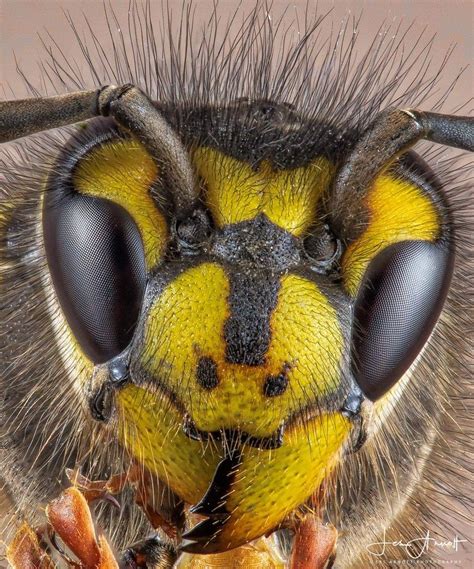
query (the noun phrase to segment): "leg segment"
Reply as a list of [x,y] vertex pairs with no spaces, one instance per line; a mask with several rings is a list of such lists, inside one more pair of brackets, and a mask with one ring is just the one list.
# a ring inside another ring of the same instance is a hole
[[7,549],[7,559],[10,565],[14,569],[20,569],[33,567],[39,569],[55,569],[55,565],[50,557],[41,546],[40,540],[37,534],[28,524],[24,523],[17,531],[13,540],[9,545]]
[[[79,561],[80,567],[102,569],[120,569],[109,545],[104,535],[97,535],[86,499],[76,488],[69,488],[47,506],[46,513],[48,520],[48,526],[40,531],[35,531],[26,524],[21,525],[7,551],[7,558],[13,569],[23,569],[33,567],[40,569],[55,569],[57,565],[46,552],[47,544],[41,544],[40,534],[58,535],[67,548]],[[64,552],[57,550],[68,566],[77,567],[78,563],[71,563],[69,558]]]
[[[81,475],[78,471],[66,470],[67,475],[71,483],[79,489],[89,503],[99,500],[107,500],[113,504],[120,506],[113,496],[122,492],[126,486],[132,486],[135,490],[135,503],[141,508],[154,530],[160,528],[174,541],[182,532],[185,524],[184,503],[167,487],[147,470],[139,465],[134,465],[126,473],[114,476],[106,481],[92,481]],[[159,502],[156,497],[155,493],[159,493]]]
[[60,496],[49,504],[46,509],[46,515],[54,533],[58,535],[71,552],[78,558],[84,567],[100,567],[100,569],[119,569],[107,539],[102,535],[97,535],[88,503],[82,494],[77,488],[71,487],[63,492]]
[[74,568],[81,567],[85,569],[127,569],[150,568],[171,569],[176,561],[177,553],[174,545],[170,542],[164,542],[156,537],[152,537],[127,549],[118,563],[106,537],[94,524],[89,502],[101,499],[110,499],[110,493],[121,492],[127,481],[127,476],[116,476],[108,482],[92,482],[76,473],[75,478],[83,487],[82,491],[75,487],[71,487],[63,491],[60,496],[48,504],[46,508],[47,524],[35,530],[25,523],[17,531],[12,542],[7,549],[7,557],[13,569],[23,569],[33,567],[40,569],[57,569],[56,560],[60,561],[60,565]]
[[334,562],[337,537],[337,529],[333,526],[325,525],[315,514],[308,514],[301,520],[296,523],[294,541],[290,563],[290,569],[329,569]]

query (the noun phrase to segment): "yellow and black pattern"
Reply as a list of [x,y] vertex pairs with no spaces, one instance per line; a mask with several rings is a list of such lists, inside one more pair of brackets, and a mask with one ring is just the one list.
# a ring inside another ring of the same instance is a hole
[[148,271],[159,265],[167,245],[168,229],[165,217],[152,197],[152,190],[159,177],[159,169],[146,150],[138,141],[128,138],[116,138],[105,142],[90,150],[79,162],[72,175],[72,182],[76,191],[83,195],[109,200],[125,208],[130,214],[139,228],[145,254]]
[[[151,384],[151,392],[131,387],[122,391],[118,399],[126,447],[190,504],[198,502],[209,485],[223,454],[213,442],[202,449],[202,443],[182,435],[183,411],[199,432],[240,431],[256,439],[269,440],[285,425],[282,447],[270,451],[267,460],[260,450],[244,444],[239,470],[229,489],[229,500],[222,496],[229,519],[223,527],[212,526],[199,530],[205,536],[214,528],[216,535],[206,546],[206,551],[217,551],[243,543],[276,526],[291,511],[310,496],[335,465],[352,429],[349,421],[338,412],[321,415],[316,411],[324,400],[336,402],[345,391],[344,358],[348,350],[344,308],[345,294],[338,295],[319,276],[301,272],[300,267],[274,270],[270,253],[264,266],[240,259],[234,265],[221,259],[194,260],[190,265],[174,266],[171,275],[160,279],[159,292],[152,298],[143,321],[142,351],[139,360]],[[245,163],[206,148],[193,152],[203,188],[203,198],[221,235],[232,230],[247,231],[251,241],[251,226],[274,225],[273,248],[288,234],[298,238],[309,233],[324,194],[330,189],[332,167],[326,159],[316,159],[307,167],[292,171],[273,171],[267,163],[253,169]],[[365,231],[347,248],[342,261],[343,286],[349,295],[354,296],[366,267],[379,251],[395,242],[411,239],[435,239],[440,233],[439,216],[432,198],[413,182],[385,173],[367,193],[369,223]],[[285,494],[282,490],[291,479],[301,481]],[[161,405],[169,411],[159,413]],[[278,493],[278,501],[269,498]],[[215,246],[218,253],[224,248]]]
[[351,306],[368,266],[377,255],[392,244],[412,240],[437,241],[442,230],[438,206],[428,192],[408,176],[393,171],[382,174],[361,198],[367,211],[367,224],[352,242],[345,243],[337,276],[314,272],[304,250],[305,238],[320,231],[336,167],[327,157],[317,156],[298,168],[278,168],[267,159],[253,165],[211,147],[194,147],[191,156],[201,190],[201,206],[210,220],[210,233],[199,255],[188,256],[180,251],[166,204],[165,190],[159,185],[159,170],[140,143],[116,134],[99,138],[71,169],[70,182],[76,195],[114,203],[126,211],[138,229],[149,281],[134,340],[131,367],[137,377],[146,377],[145,386],[126,386],[117,393],[121,437],[127,449],[190,505],[198,503],[210,490],[235,437],[240,437],[237,465],[229,476],[227,493],[212,498],[225,514],[218,525],[212,520],[190,533],[189,551],[220,551],[241,545],[273,529],[299,505],[309,498],[329,475],[350,442],[353,425],[341,409],[352,388],[348,366],[350,347],[349,325]]
[[368,216],[368,222],[367,227],[357,239],[349,244],[343,257],[342,268],[345,289],[352,297],[356,294],[365,271],[371,260],[383,249],[395,243],[411,240],[424,240],[430,242],[434,242],[441,237],[442,225],[442,218],[433,197],[411,180],[398,177],[394,174],[384,173],[377,178],[372,188],[368,188],[365,200]]
[[[454,245],[468,249],[465,228],[456,237],[444,186],[466,173],[443,159],[436,163],[444,185],[410,153],[397,158],[360,192],[334,186],[345,161],[384,105],[415,106],[426,99],[426,81],[399,97],[396,90],[407,73],[396,49],[397,40],[385,47],[383,33],[374,45],[385,61],[369,56],[358,66],[352,65],[353,43],[345,47],[343,34],[331,45],[319,74],[309,35],[303,35],[283,56],[261,47],[279,33],[266,12],[257,8],[244,28],[220,47],[206,42],[221,31],[218,17],[209,24],[210,31],[194,42],[190,29],[170,40],[170,58],[153,45],[152,24],[145,26],[148,47],[117,67],[92,73],[94,83],[86,86],[73,68],[60,81],[60,90],[97,89],[96,78],[118,85],[133,82],[146,93],[176,135],[195,183],[184,200],[174,200],[168,181],[178,179],[129,132],[125,133],[109,117],[72,127],[73,133],[41,135],[40,143],[25,144],[20,160],[9,156],[0,193],[0,283],[2,299],[0,437],[7,445],[0,468],[22,514],[59,493],[64,467],[76,468],[95,481],[140,464],[160,479],[155,498],[162,499],[168,486],[194,513],[178,531],[177,547],[191,554],[189,568],[230,558],[211,555],[244,545],[256,551],[261,542],[250,542],[290,524],[323,494],[325,514],[340,530],[337,563],[342,567],[365,567],[366,543],[380,541],[382,528],[396,526],[405,541],[425,530],[443,481],[438,475],[450,469],[452,415],[467,421],[461,397],[467,385],[457,356],[465,350],[463,313],[466,280],[461,264],[447,300]],[[121,513],[106,512],[102,522],[119,552],[150,531],[127,493]],[[467,438],[457,437],[455,461],[463,463]],[[462,471],[449,497],[464,501]],[[402,316],[398,343],[394,346],[393,314]],[[387,372],[387,351],[392,346],[398,360]],[[368,367],[381,381],[371,392]],[[371,348],[380,370],[364,355]],[[175,207],[195,198],[188,210]],[[461,197],[455,215],[463,217]],[[133,38],[138,50],[144,37]],[[355,69],[353,81],[343,75]]]
[[275,170],[268,161],[263,161],[255,169],[249,164],[235,159],[210,148],[200,148],[193,153],[193,161],[199,174],[205,182],[206,192],[206,201],[217,227],[221,228],[227,225],[253,219],[260,214],[265,215],[273,224],[298,237],[304,234],[315,221],[319,199],[328,188],[335,167],[327,158],[319,157],[306,166],[290,170]]
[[151,194],[159,183],[159,169],[141,144],[128,137],[119,136],[116,130],[93,124],[86,127],[65,146],[57,162],[57,171],[47,180],[42,215],[45,246],[53,282],[68,324],[85,354],[95,363],[107,361],[122,351],[129,343],[141,305],[147,273],[161,263],[168,241],[168,227],[165,217]]

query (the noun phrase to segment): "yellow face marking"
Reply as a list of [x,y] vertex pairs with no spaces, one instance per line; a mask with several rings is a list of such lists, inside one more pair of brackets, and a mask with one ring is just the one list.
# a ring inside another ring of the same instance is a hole
[[339,414],[324,414],[304,424],[296,424],[286,431],[283,447],[270,451],[264,451],[254,448],[245,447],[242,461],[225,508],[233,514],[219,535],[216,547],[227,549],[248,542],[273,529],[290,513],[312,495],[334,468],[340,455],[340,451],[349,433],[351,427],[348,419]]
[[319,198],[329,185],[334,169],[332,165],[327,159],[320,157],[307,166],[293,170],[283,171],[272,170],[268,162],[263,162],[256,171],[246,163],[227,156],[211,148],[200,148],[193,154],[193,161],[198,172],[207,185],[206,200],[217,226],[221,228],[226,225],[248,220],[264,213],[272,222],[296,236],[302,236],[314,220]]
[[158,167],[140,142],[133,140],[116,140],[105,143],[94,149],[80,161],[73,175],[73,182],[78,191],[86,195],[108,199],[125,208],[131,215],[139,229],[144,247],[146,261],[149,269],[157,265],[163,255],[166,244],[168,232],[166,221],[164,216],[158,209],[155,201],[150,194],[150,189],[158,176]]
[[356,294],[364,273],[369,263],[376,254],[389,245],[406,240],[425,240],[432,241],[438,237],[440,229],[440,221],[435,205],[428,195],[424,194],[422,190],[410,182],[394,178],[388,175],[381,175],[375,182],[368,195],[367,202],[370,217],[369,224],[365,232],[349,246],[343,258],[342,265],[345,289],[352,295]]
[[119,431],[122,441],[131,454],[141,463],[171,487],[173,491],[190,504],[197,503],[207,490],[220,458],[216,451],[209,445],[205,448],[200,442],[192,440],[185,435],[181,427],[183,418],[163,394],[149,392],[142,388],[131,385],[118,392],[116,400],[119,418]]
[[[205,263],[184,272],[169,284],[151,307],[145,331],[144,343],[145,347],[141,359],[146,370],[174,393],[189,412],[199,428],[204,431],[213,431],[223,428],[240,428],[255,436],[271,436],[288,416],[322,395],[335,389],[339,379],[339,369],[343,340],[335,311],[314,283],[295,275],[283,275],[276,308],[270,318],[271,339],[265,363],[259,367],[228,363],[225,356],[224,326],[229,314],[227,299],[229,292],[229,280],[222,267],[213,263]],[[207,392],[196,380],[196,371],[200,357],[210,357],[217,364],[218,386]],[[268,375],[279,375],[286,364],[290,364],[287,374],[289,386],[284,394],[270,399],[264,395],[264,384]]]
[[[299,421],[286,430],[282,447],[270,451],[244,446],[242,452],[242,462],[233,481],[225,509],[231,514],[215,545],[215,551],[236,547],[259,537],[275,528],[287,515],[312,495],[335,466],[342,447],[350,432],[350,422],[340,414],[324,414],[303,424]],[[135,386],[128,386],[117,394],[121,437],[124,444],[134,457],[169,485],[171,489],[189,504],[196,504],[207,491],[218,463],[224,455],[210,444],[204,445],[185,436],[180,428],[181,420],[180,415],[169,403],[165,397],[157,393],[153,394]]]
[[[288,392],[278,398],[283,412],[291,412],[320,397],[328,394],[337,388],[340,377],[340,363],[343,347],[343,339],[336,312],[324,294],[310,281],[297,275],[289,274],[282,277],[277,305],[271,319],[272,336],[268,352],[268,373],[274,375],[282,366],[282,362],[288,362],[290,366],[288,373],[289,386]],[[268,401],[262,395],[262,403]]]

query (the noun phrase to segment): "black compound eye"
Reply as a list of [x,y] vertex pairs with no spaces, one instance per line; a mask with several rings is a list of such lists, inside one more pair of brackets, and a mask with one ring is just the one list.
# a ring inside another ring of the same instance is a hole
[[210,220],[208,214],[203,209],[198,209],[193,212],[191,216],[176,222],[176,238],[179,248],[192,251],[197,250],[208,240],[211,230]]
[[75,337],[85,354],[95,363],[106,362],[124,350],[130,343],[140,311],[146,280],[145,258],[140,233],[134,221],[125,209],[112,202],[71,192],[59,198],[52,192],[46,194],[43,216],[43,230],[48,264],[57,296],[68,323]]
[[305,252],[313,267],[323,272],[327,272],[333,269],[339,260],[342,252],[342,246],[340,240],[335,237],[328,225],[324,225],[321,231],[307,236],[304,241],[304,246]]
[[432,243],[424,241],[406,241],[389,246],[374,258],[367,269],[356,300],[352,338],[352,361],[354,378],[366,396],[374,401],[383,396],[401,377],[416,359],[433,330],[442,308],[448,291],[453,269],[454,254],[446,243]]

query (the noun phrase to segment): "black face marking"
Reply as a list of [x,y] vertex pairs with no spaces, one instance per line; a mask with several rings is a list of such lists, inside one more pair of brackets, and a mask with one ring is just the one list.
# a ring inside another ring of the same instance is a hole
[[281,395],[286,391],[289,382],[286,371],[284,371],[277,375],[271,375],[266,378],[263,388],[264,395],[267,397],[273,397]]
[[301,262],[300,241],[290,233],[271,222],[265,214],[260,214],[253,219],[226,226],[215,234],[210,253],[227,262],[238,264],[251,264],[252,266],[270,268],[276,270],[284,270],[296,266]]
[[230,293],[228,299],[231,314],[224,326],[224,336],[226,343],[226,358],[229,363],[257,366],[264,363],[271,337],[270,324],[270,317],[276,305],[280,282],[279,276],[271,272],[248,268],[240,272],[231,272],[229,276],[230,284]]
[[209,432],[199,430],[190,415],[186,413],[183,418],[182,429],[185,435],[192,440],[199,441],[225,441],[225,445],[236,448],[242,445],[247,445],[264,450],[276,449],[281,447],[284,439],[285,426],[284,422],[270,437],[257,437],[250,435],[246,432],[239,429],[226,429]]
[[269,160],[275,168],[287,169],[304,166],[320,155],[334,156],[339,155],[347,143],[355,139],[356,133],[345,130],[343,136],[331,123],[305,118],[285,104],[261,100],[252,102],[238,101],[227,106],[213,106],[181,107],[175,103],[171,105],[165,103],[155,104],[171,124],[177,128],[186,144],[212,147],[237,159],[256,166],[264,160]]
[[219,381],[216,364],[212,358],[208,357],[201,357],[198,363],[196,374],[197,380],[199,385],[205,389],[210,390],[214,388],[218,385]]
[[244,434],[243,438],[243,442],[248,445],[252,447],[257,448],[264,450],[270,450],[279,448],[283,445],[283,441],[285,429],[285,425],[283,423],[271,437],[259,437],[247,436],[246,439]]

